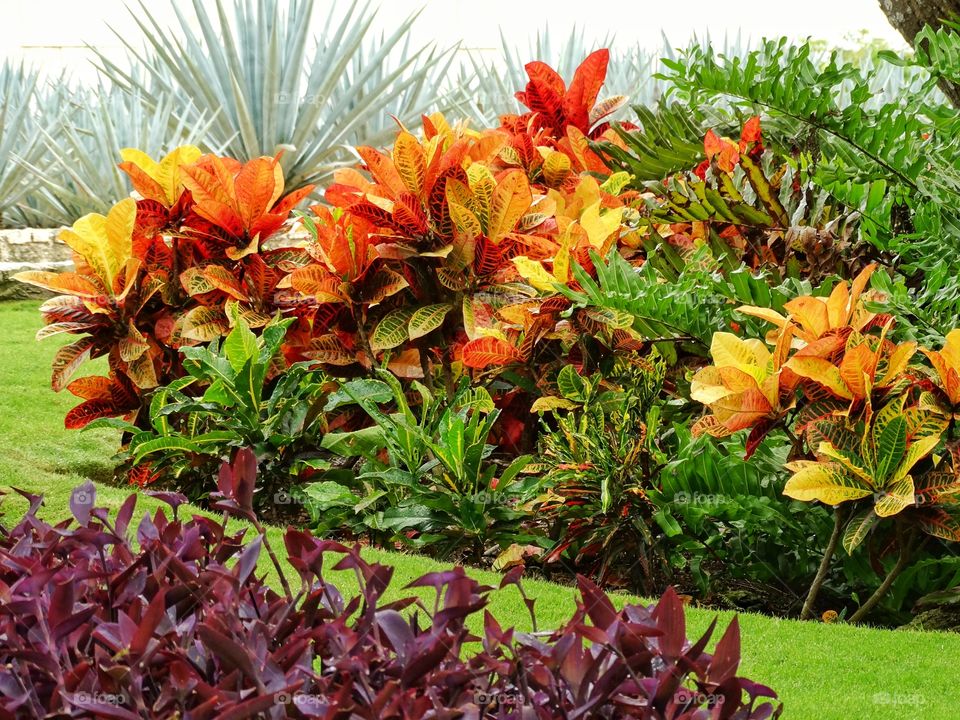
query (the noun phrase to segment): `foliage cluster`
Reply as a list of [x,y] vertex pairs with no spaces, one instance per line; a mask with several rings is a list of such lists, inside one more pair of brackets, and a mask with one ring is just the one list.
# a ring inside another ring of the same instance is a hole
[[[526,112],[501,116],[497,127],[475,129],[437,113],[423,116],[420,134],[401,123],[392,148],[356,147],[362,165],[336,169],[319,205],[295,216],[304,238],[275,239],[309,186],[285,195],[281,158],[262,157],[243,163],[184,146],[159,161],[126,149],[121,163],[141,197],[79,221],[63,237],[76,253],[76,273],[25,275],[24,280],[66,293],[45,303],[46,335],[64,331],[82,336],[58,354],[53,381],[85,399],[67,418],[68,425],[107,424],[123,428],[134,480],[175,483],[195,498],[211,493],[211,467],[252,447],[261,469],[260,506],[282,491],[326,533],[405,545],[503,567],[535,564],[544,573],[579,571],[653,591],[672,579],[710,595],[728,567],[742,568],[742,578],[797,596],[810,584],[801,615],[813,613],[821,586],[829,589],[829,604],[861,620],[883,601],[894,616],[917,597],[896,584],[913,562],[938,562],[958,538],[955,412],[960,400],[960,333],[947,331],[944,286],[956,281],[952,264],[938,261],[931,285],[924,285],[933,228],[946,228],[951,213],[924,153],[957,119],[931,92],[916,90],[916,109],[875,103],[869,82],[836,57],[820,75],[808,48],[771,43],[741,62],[699,47],[666,63],[674,91],[668,104],[636,109],[637,123],[609,123],[626,98],[600,99],[610,56],[604,49],[589,54],[567,81],[542,61],[526,64],[527,84],[516,96]],[[932,76],[949,72],[944,55],[956,36],[941,32],[917,58]],[[84,358],[108,355],[111,376],[67,382]],[[831,563],[840,540],[849,557]]]
[[[53,527],[36,516],[42,499],[31,495],[29,512],[11,529],[0,528],[0,710],[4,717],[56,714],[123,718],[175,714],[192,717],[304,717],[348,713],[357,718],[418,718],[433,713],[495,718],[593,713],[632,717],[692,718],[719,711],[748,720],[780,716],[781,709],[773,690],[736,675],[740,660],[740,629],[734,618],[710,655],[705,651],[716,623],[695,643],[686,639],[683,605],[671,588],[650,608],[630,604],[618,613],[608,597],[586,578],[579,578],[580,599],[570,619],[556,630],[532,634],[502,627],[485,608],[493,588],[478,584],[459,567],[422,576],[407,587],[434,592],[433,604],[414,594],[384,603],[394,568],[365,561],[358,550],[291,528],[285,534],[282,564],[251,510],[257,460],[246,450],[220,470],[218,505],[228,514],[252,521],[259,534],[250,540],[209,517],[179,518],[183,496],[171,492],[157,495],[173,509],[145,515],[130,538],[137,497],[131,495],[112,519],[106,508],[96,506],[93,484],[77,487],[70,505],[74,518]],[[257,559],[265,549],[281,577],[282,593],[266,583]],[[328,569],[355,573],[357,593],[333,585]],[[501,586],[523,591],[517,570],[505,576]],[[467,624],[483,611],[481,637],[473,636]],[[532,599],[528,604],[536,630]]]

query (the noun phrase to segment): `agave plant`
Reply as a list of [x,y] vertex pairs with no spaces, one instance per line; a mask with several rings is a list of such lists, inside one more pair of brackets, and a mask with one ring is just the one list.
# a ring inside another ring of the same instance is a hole
[[18,162],[37,179],[37,186],[21,205],[21,212],[30,224],[55,227],[70,224],[88,213],[101,212],[130,194],[129,182],[117,165],[119,148],[139,147],[150,155],[162,155],[178,145],[195,143],[206,137],[212,118],[204,113],[194,113],[189,120],[178,111],[183,100],[172,95],[156,94],[142,84],[131,92],[101,84],[97,90],[81,89],[70,92],[60,107],[60,116],[49,129],[40,129],[43,156],[39,161],[22,159]]
[[39,79],[37,71],[21,63],[16,65],[8,61],[0,65],[0,227],[9,221],[7,216],[29,189],[29,171],[17,158],[37,162],[42,151],[39,126],[33,124],[34,114],[33,102]]
[[[380,124],[367,121],[371,115],[396,115],[401,122],[414,122],[428,106],[436,107],[435,84],[425,82],[451,52],[436,53],[427,47],[412,50],[404,43],[415,15],[408,18],[376,44],[368,36],[375,15],[368,4],[354,0],[345,12],[332,6],[316,38],[310,38],[315,0],[234,0],[232,18],[220,0],[215,5],[193,2],[193,19],[174,6],[179,24],[170,30],[162,26],[146,3],[131,11],[144,36],[142,49],[134,38],[118,36],[130,55],[131,66],[145,66],[152,79],[164,91],[193,103],[191,114],[216,112],[205,134],[206,142],[241,160],[285,152],[282,162],[287,188],[296,189],[328,176],[336,166],[350,160],[344,146],[377,143]],[[137,84],[130,71],[98,52],[101,70],[120,86],[132,90]]]

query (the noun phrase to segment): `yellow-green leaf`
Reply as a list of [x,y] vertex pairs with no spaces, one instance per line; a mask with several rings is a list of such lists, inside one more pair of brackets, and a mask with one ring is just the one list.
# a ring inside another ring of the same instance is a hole
[[915,504],[914,484],[911,476],[908,475],[886,487],[875,505],[876,514],[880,517],[888,517],[897,514],[907,507]]
[[408,326],[409,336],[411,340],[423,337],[442,325],[445,317],[452,307],[452,305],[446,303],[428,305],[417,309],[410,318]]
[[542,396],[535,401],[531,407],[531,412],[538,413],[560,409],[572,409],[577,407],[576,403],[566,398],[551,396]]
[[512,259],[517,269],[518,274],[523,278],[531,285],[539,290],[548,291],[552,291],[557,283],[556,279],[547,271],[539,261],[533,260],[525,256],[520,256]]
[[789,497],[803,501],[818,500],[828,505],[837,505],[844,502],[869,496],[872,491],[857,478],[844,471],[838,464],[808,461],[794,461],[785,466],[795,474],[786,482],[783,493]]
[[371,350],[376,352],[397,347],[408,339],[408,323],[414,311],[410,309],[399,309],[390,312],[379,322],[370,337]]

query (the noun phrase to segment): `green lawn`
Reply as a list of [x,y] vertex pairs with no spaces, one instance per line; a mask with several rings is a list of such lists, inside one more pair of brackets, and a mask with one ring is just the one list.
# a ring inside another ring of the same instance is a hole
[[[949,657],[960,657],[960,635],[882,630],[775,619],[746,613],[740,616],[743,634],[743,674],[778,690],[786,707],[784,717],[815,720],[929,719],[958,717],[959,708]],[[66,393],[58,395],[49,389],[49,365],[59,341],[34,342],[34,333],[41,325],[36,302],[0,303],[0,328],[4,340],[0,350],[0,490],[11,486],[46,495],[46,511],[51,519],[65,517],[70,490],[88,477],[98,483],[98,504],[118,507],[129,491],[104,485],[100,482],[109,477],[117,436],[109,431],[76,432],[63,430],[62,417],[76,399]],[[546,582],[528,581],[527,592],[536,597],[540,628],[554,628],[573,608],[573,590]],[[395,565],[394,592],[420,574],[442,567],[438,562],[412,555],[368,549],[366,558]],[[502,624],[529,625],[523,605],[514,588],[493,594],[492,609]],[[702,631],[715,613],[693,609],[689,614],[691,634]],[[7,495],[0,512],[9,519],[21,513],[26,503]],[[497,584],[496,574],[478,570],[471,573],[484,583]],[[145,496],[140,503],[140,511],[157,505]],[[271,538],[280,548],[280,529],[271,529]],[[633,598],[619,594],[615,599],[618,605]]]

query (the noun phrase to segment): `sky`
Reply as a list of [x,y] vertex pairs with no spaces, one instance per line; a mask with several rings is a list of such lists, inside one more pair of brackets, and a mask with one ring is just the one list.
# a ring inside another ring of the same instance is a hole
[[[445,48],[460,40],[463,48],[494,52],[499,47],[501,29],[510,44],[524,48],[549,19],[551,33],[564,38],[575,24],[584,27],[587,39],[597,44],[612,35],[615,45],[639,44],[652,50],[661,47],[664,33],[674,47],[684,45],[691,35],[708,31],[716,40],[739,33],[746,39],[785,35],[798,39],[812,37],[840,45],[862,30],[899,48],[904,41],[888,23],[875,0],[620,0],[602,5],[586,0],[550,0],[546,3],[523,0],[381,0],[376,25],[387,31],[404,17],[423,8],[414,28],[412,40],[421,45],[432,41]],[[124,34],[136,28],[123,0],[0,0],[0,57],[23,58],[53,73],[67,67],[78,78],[90,73],[86,43],[109,53],[119,53],[120,44],[108,28],[108,23]],[[319,26],[331,8],[338,13],[351,4],[346,0],[317,0],[314,21]],[[147,5],[163,22],[175,19],[168,0],[148,0]],[[590,7],[603,7],[591,15]]]

